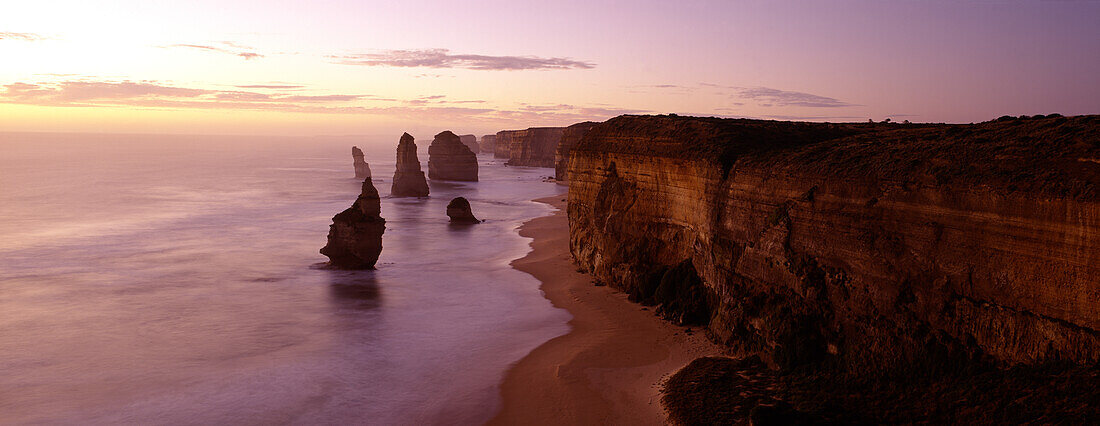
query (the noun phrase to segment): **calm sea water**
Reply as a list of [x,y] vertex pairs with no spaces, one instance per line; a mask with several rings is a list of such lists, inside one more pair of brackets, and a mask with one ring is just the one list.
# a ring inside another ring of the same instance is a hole
[[[542,181],[552,169],[506,167],[483,155],[480,183],[431,184],[431,199],[388,198],[397,141],[349,138],[276,138],[1,134],[0,139],[0,423],[159,424],[367,424],[480,423],[499,409],[498,383],[507,367],[544,341],[567,331],[568,314],[549,305],[532,276],[510,269],[508,262],[527,253],[529,240],[518,236],[516,229],[523,221],[551,212],[531,199],[563,193],[563,187]],[[331,216],[352,204],[361,184],[353,178],[350,145],[364,148],[380,192],[387,228],[377,271],[350,272],[317,269]],[[466,196],[486,224],[458,227],[447,224],[445,205],[455,196]],[[420,139],[421,161],[426,171],[428,139]]]

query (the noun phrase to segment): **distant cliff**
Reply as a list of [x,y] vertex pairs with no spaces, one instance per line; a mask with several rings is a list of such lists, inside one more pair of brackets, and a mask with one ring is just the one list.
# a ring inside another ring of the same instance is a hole
[[495,149],[496,141],[496,134],[492,135],[483,135],[479,144],[480,152],[483,153],[493,153]]
[[511,135],[508,165],[519,166],[546,167],[554,167],[554,158],[558,144],[561,140],[564,128],[560,127],[537,127],[515,132]]
[[598,123],[592,122],[582,122],[570,126],[564,129],[562,136],[555,152],[554,164],[555,172],[555,179],[561,181],[566,179],[568,163],[572,147],[576,145],[587,132],[589,130]]
[[940,368],[982,360],[1002,364],[1031,364],[1057,360],[1091,364],[1100,358],[1100,116],[1007,119],[971,125],[831,124],[660,116],[622,116],[592,127],[574,147],[568,164],[570,241],[573,257],[598,280],[628,292],[634,300],[657,305],[661,315],[676,321],[704,325],[710,338],[744,351],[760,353],[782,367],[825,363],[859,371]]

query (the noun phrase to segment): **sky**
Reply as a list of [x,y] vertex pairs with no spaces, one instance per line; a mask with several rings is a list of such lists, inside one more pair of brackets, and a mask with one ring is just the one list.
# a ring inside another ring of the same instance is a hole
[[38,0],[6,2],[0,21],[0,131],[284,135],[399,135],[404,131],[432,134],[444,129],[481,135],[504,129],[563,125],[627,114],[672,114],[838,122],[891,119],[919,122],[978,122],[1004,115],[1100,114],[1100,1],[1077,0],[889,1],[599,1],[392,1]]

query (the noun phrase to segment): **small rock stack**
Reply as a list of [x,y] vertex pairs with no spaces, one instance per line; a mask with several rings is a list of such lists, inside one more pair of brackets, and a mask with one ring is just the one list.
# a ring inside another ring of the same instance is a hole
[[333,222],[330,226],[327,243],[319,252],[330,259],[329,265],[345,269],[373,269],[382,249],[382,236],[385,230],[385,220],[380,215],[380,196],[370,180],[368,179],[363,182],[361,193],[351,207],[333,217]]

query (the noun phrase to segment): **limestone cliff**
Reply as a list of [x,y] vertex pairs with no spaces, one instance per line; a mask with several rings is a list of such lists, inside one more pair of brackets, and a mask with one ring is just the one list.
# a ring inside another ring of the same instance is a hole
[[1100,116],[1006,119],[972,125],[822,124],[661,116],[622,116],[593,127],[573,148],[568,165],[571,251],[576,261],[601,281],[626,291],[637,301],[659,305],[658,312],[676,321],[702,324],[714,340],[763,355],[782,367],[826,364],[859,371],[936,370],[980,361],[998,364],[1032,364],[1056,360],[1093,364],[1100,356]]
[[363,183],[361,193],[351,207],[333,217],[333,221],[329,231],[327,244],[319,252],[329,258],[331,266],[349,269],[373,269],[382,249],[382,238],[385,228],[385,221],[380,215],[380,201],[378,193],[371,180],[367,179]]
[[353,161],[353,165],[355,173],[355,177],[358,179],[367,179],[371,178],[371,172],[368,163],[365,162],[363,152],[357,146],[353,146],[352,149]]
[[480,147],[477,141],[477,137],[472,134],[458,136],[460,137],[461,143],[469,148],[469,150],[475,154],[475,155],[480,152]]
[[478,166],[476,154],[460,141],[460,137],[449,131],[445,131],[436,135],[429,148],[428,177],[433,180],[478,181]]
[[565,128],[559,127],[536,127],[514,132],[510,136],[510,144],[508,165],[517,166],[550,167],[554,167],[554,156]]
[[494,153],[496,142],[496,134],[492,135],[483,135],[480,142],[480,153]]
[[429,189],[417,155],[417,149],[413,137],[405,132],[400,139],[397,150],[395,174],[391,186],[391,196],[398,197],[425,197],[429,195]]
[[561,181],[566,180],[566,177],[569,157],[572,147],[576,145],[587,131],[599,123],[591,122],[581,122],[565,128],[555,151],[555,179]]
[[508,159],[511,155],[512,139],[514,134],[525,132],[525,130],[505,130],[497,133],[495,139],[495,143],[493,152],[494,154],[494,158],[499,158]]

